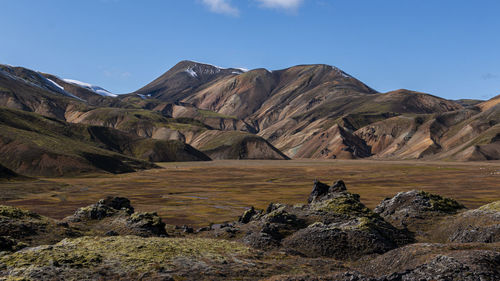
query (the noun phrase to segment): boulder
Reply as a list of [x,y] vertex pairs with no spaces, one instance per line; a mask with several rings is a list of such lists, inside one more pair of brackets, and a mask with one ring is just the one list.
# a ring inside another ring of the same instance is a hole
[[86,235],[110,236],[119,235],[135,235],[144,237],[157,236],[167,236],[165,225],[157,213],[135,213],[129,199],[121,197],[108,197],[97,202],[97,203],[78,209],[74,214],[64,220],[78,226],[81,229],[83,229]]
[[314,202],[312,201],[322,200],[330,194],[345,191],[347,190],[345,183],[341,180],[340,180],[336,182],[331,186],[329,186],[317,180],[314,181],[313,189],[309,197],[308,202],[309,203]]
[[398,193],[394,197],[383,200],[373,211],[378,214],[393,225],[399,228],[408,228],[412,230],[421,225],[421,222],[425,222],[435,217],[441,217],[446,215],[455,214],[459,211],[465,209],[463,205],[452,199],[422,191],[413,190],[411,191]]
[[149,236],[167,236],[165,228],[166,224],[162,222],[162,220],[156,212],[151,213],[147,212],[145,213],[135,213],[130,216],[127,220],[127,226],[132,229],[136,230],[140,236],[148,237]]
[[122,211],[128,214],[132,214],[134,212],[134,208],[130,204],[130,200],[126,198],[120,197],[108,197],[105,199],[100,199],[97,203],[78,209],[73,216],[67,218],[68,221],[77,222],[84,220],[102,220],[103,218],[110,217],[116,214],[120,211]]

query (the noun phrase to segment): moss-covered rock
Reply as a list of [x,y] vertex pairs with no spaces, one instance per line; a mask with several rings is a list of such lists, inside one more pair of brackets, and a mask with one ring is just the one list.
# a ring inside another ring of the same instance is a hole
[[158,215],[156,212],[147,212],[143,213],[135,213],[130,216],[127,220],[127,226],[138,231],[138,232],[142,234],[141,236],[150,236],[154,235],[159,236],[166,236],[167,234],[165,227],[166,225]]
[[8,206],[0,206],[0,251],[15,251],[28,246],[35,246],[47,243],[54,243],[59,241],[65,237],[73,237],[79,234],[71,229],[57,224],[55,220],[45,217],[30,211]]
[[324,212],[332,212],[340,215],[353,216],[371,216],[375,214],[363,204],[360,201],[359,195],[347,192],[343,192],[332,198],[321,201],[312,205],[312,207],[316,210]]
[[482,211],[500,212],[500,201],[496,201],[489,204],[482,206],[479,208],[478,209]]
[[4,206],[0,205],[0,216],[6,218],[13,219],[34,218],[39,219],[42,217],[41,216],[37,214],[30,211],[17,208],[9,206]]
[[465,209],[465,206],[461,204],[455,200],[451,198],[442,197],[442,196],[434,194],[429,193],[424,191],[419,191],[419,195],[429,200],[430,204],[429,210],[441,212],[446,213],[455,213],[459,210],[461,209]]
[[240,222],[244,224],[245,224],[251,221],[254,216],[258,214],[257,213],[254,207],[252,206],[250,209],[246,210],[238,220]]
[[469,210],[449,217],[437,223],[435,227],[431,229],[432,239],[439,242],[472,243],[472,242],[491,243],[500,242],[500,200],[486,205],[482,206],[477,209]]
[[76,222],[84,220],[100,220],[106,217],[112,216],[116,214],[121,210],[128,214],[132,214],[134,212],[134,208],[130,204],[130,200],[126,198],[120,197],[109,197],[100,200],[95,204],[84,207],[78,209],[73,216],[67,218],[67,220]]
[[[242,257],[251,254],[251,250],[247,247],[238,243],[218,240],[195,238],[191,239],[157,238],[143,238],[135,236],[120,236],[116,237],[83,237],[75,239],[66,239],[52,246],[44,246],[26,249],[0,258],[0,275],[11,275],[11,277],[23,277],[36,280],[42,270],[45,276],[56,276],[62,280],[72,279],[72,280],[102,278],[109,276],[129,276],[151,272],[156,273],[178,271],[193,275],[198,274],[215,274],[216,269],[210,269],[209,267],[220,267],[226,264],[235,262],[235,257]],[[205,264],[208,269],[205,271],[190,267],[192,263]],[[179,260],[184,260],[185,264],[179,263]]]
[[433,218],[439,218],[448,215],[454,214],[465,208],[464,206],[453,199],[448,198],[422,191],[413,190],[406,192],[401,192],[397,194],[392,198],[388,198],[381,202],[374,210],[377,213],[390,223],[400,228],[407,228],[413,231],[422,232],[427,224],[431,223]]
[[75,214],[64,219],[72,225],[81,229],[86,236],[107,236],[111,234],[118,235],[135,235],[144,237],[157,236],[167,236],[165,224],[156,212],[143,212],[135,213],[129,199],[121,197],[110,197],[100,200],[95,204],[78,209]]
[[265,213],[259,216],[253,214],[251,222],[241,226],[241,232],[247,233],[243,241],[251,246],[262,249],[282,247],[293,252],[310,257],[333,257],[339,259],[356,259],[367,254],[381,253],[413,241],[408,234],[395,228],[378,215],[361,203],[359,195],[348,192],[343,181],[338,181],[331,187],[316,180],[308,204],[293,206],[278,203],[270,204]]

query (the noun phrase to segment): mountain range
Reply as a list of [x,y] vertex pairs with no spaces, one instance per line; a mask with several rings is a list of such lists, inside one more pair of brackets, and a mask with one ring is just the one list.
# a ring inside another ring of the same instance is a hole
[[485,101],[475,100],[449,100],[428,94],[401,89],[385,93],[380,93],[338,68],[327,65],[300,65],[281,70],[224,68],[191,61],[182,61],[153,81],[133,93],[116,95],[98,86],[20,67],[0,65],[0,165],[13,172],[27,176],[49,176],[95,172],[126,172],[155,166],[153,162],[222,159],[278,159],[303,158],[326,159],[414,159],[467,161],[500,159],[500,96]]

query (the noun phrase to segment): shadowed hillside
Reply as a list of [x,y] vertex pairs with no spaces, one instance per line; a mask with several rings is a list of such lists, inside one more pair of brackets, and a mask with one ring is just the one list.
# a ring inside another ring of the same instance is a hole
[[67,123],[56,119],[44,117],[37,114],[0,107],[0,164],[20,174],[38,176],[56,176],[96,172],[103,172],[120,173],[156,167],[151,161],[161,162],[166,161],[186,161],[211,160],[207,156],[188,145],[174,140],[162,141],[139,137],[110,128]]

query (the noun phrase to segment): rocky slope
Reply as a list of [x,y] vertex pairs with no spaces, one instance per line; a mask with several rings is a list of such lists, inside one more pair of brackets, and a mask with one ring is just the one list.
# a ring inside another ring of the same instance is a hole
[[[500,276],[500,246],[498,236],[499,201],[473,210],[464,210],[463,206],[451,199],[419,191],[404,192],[384,201],[373,211],[364,206],[357,195],[349,192],[343,182],[339,181],[330,186],[316,181],[307,203],[294,206],[272,202],[266,210],[249,209],[235,222],[208,226],[195,231],[187,226],[182,227],[165,225],[155,213],[136,212],[127,198],[109,197],[89,206],[80,208],[71,216],[59,221],[43,217],[31,212],[0,205],[0,279],[53,280],[57,279],[170,280],[373,280],[498,280]],[[439,242],[440,237],[432,236],[437,230],[450,236],[451,240]],[[416,233],[425,220],[430,227],[425,228],[426,236]],[[418,241],[425,236],[428,242]]]

